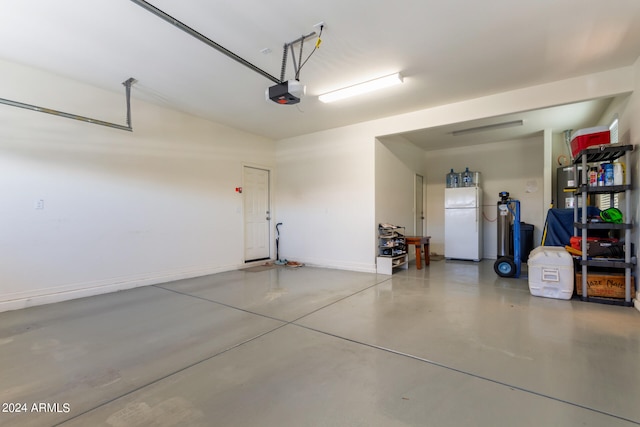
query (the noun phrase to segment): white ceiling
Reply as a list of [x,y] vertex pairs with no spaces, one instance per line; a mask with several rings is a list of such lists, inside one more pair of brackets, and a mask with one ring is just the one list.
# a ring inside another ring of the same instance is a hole
[[[214,1],[210,0],[151,0],[150,3],[275,77],[280,77],[283,45],[315,30],[314,23],[326,22],[321,45],[299,74],[308,94],[297,106],[282,106],[265,100],[264,90],[275,83],[188,35],[129,0],[0,0],[0,59],[37,67],[109,90],[120,91],[124,80],[134,76],[133,97],[164,105],[243,130],[276,139],[303,134],[562,79],[632,65],[640,55],[640,2],[636,0],[545,0],[528,1],[498,0],[471,1],[467,0],[371,0],[366,2],[279,0]],[[405,76],[405,84],[339,103],[323,104],[316,99],[320,93],[398,71]],[[439,132],[447,134],[452,128],[407,134],[410,139],[428,149],[445,142],[426,143]],[[605,101],[573,107],[593,116],[593,108],[602,110]],[[582,126],[572,117],[573,122],[553,125],[561,129]],[[293,64],[288,61],[286,79],[293,78]],[[480,125],[476,123],[456,125],[460,128]],[[309,41],[303,56],[307,56],[312,46]],[[265,47],[273,51],[269,54],[260,53]],[[525,123],[533,124],[538,119],[528,118]],[[563,117],[557,110],[552,117]]]

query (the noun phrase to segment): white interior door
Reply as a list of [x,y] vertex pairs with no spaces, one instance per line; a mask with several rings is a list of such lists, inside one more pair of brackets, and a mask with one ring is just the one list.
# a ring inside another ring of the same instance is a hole
[[244,196],[245,248],[245,262],[260,260],[270,258],[270,226],[271,222],[270,201],[270,171],[251,167],[244,167],[243,192]]
[[415,236],[424,236],[424,229],[423,231],[424,223],[424,215],[423,182],[423,176],[415,174],[415,179]]

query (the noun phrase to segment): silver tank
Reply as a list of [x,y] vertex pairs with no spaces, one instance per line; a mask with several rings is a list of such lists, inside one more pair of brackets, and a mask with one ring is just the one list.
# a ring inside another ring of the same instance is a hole
[[508,207],[508,202],[502,200],[497,202],[497,256],[498,258],[510,255],[511,227],[513,220],[513,216]]

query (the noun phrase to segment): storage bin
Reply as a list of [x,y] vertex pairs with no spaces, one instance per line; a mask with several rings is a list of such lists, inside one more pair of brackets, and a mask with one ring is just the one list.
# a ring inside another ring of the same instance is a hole
[[608,127],[604,126],[596,127],[581,129],[575,132],[572,136],[570,146],[571,144],[572,156],[575,157],[582,150],[588,147],[597,145],[608,144],[610,143],[610,131]]
[[[534,225],[521,222],[520,225],[520,249],[521,259],[523,262],[527,262],[532,251],[534,247]],[[513,241],[511,243],[513,246]]]
[[572,297],[574,288],[574,275],[573,258],[563,247],[545,246],[541,246],[536,248],[530,253],[528,263],[529,288],[532,295],[550,298],[569,300]]

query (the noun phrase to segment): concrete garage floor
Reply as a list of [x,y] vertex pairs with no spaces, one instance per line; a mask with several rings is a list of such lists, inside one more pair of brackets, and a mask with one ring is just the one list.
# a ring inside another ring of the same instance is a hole
[[492,260],[479,263],[435,261],[428,268],[399,271],[390,276],[306,267],[295,269],[281,267],[259,272],[236,271],[0,314],[0,425],[5,426],[297,426],[628,426],[640,424],[640,313],[632,308],[532,297],[525,279],[502,279],[494,274]]

